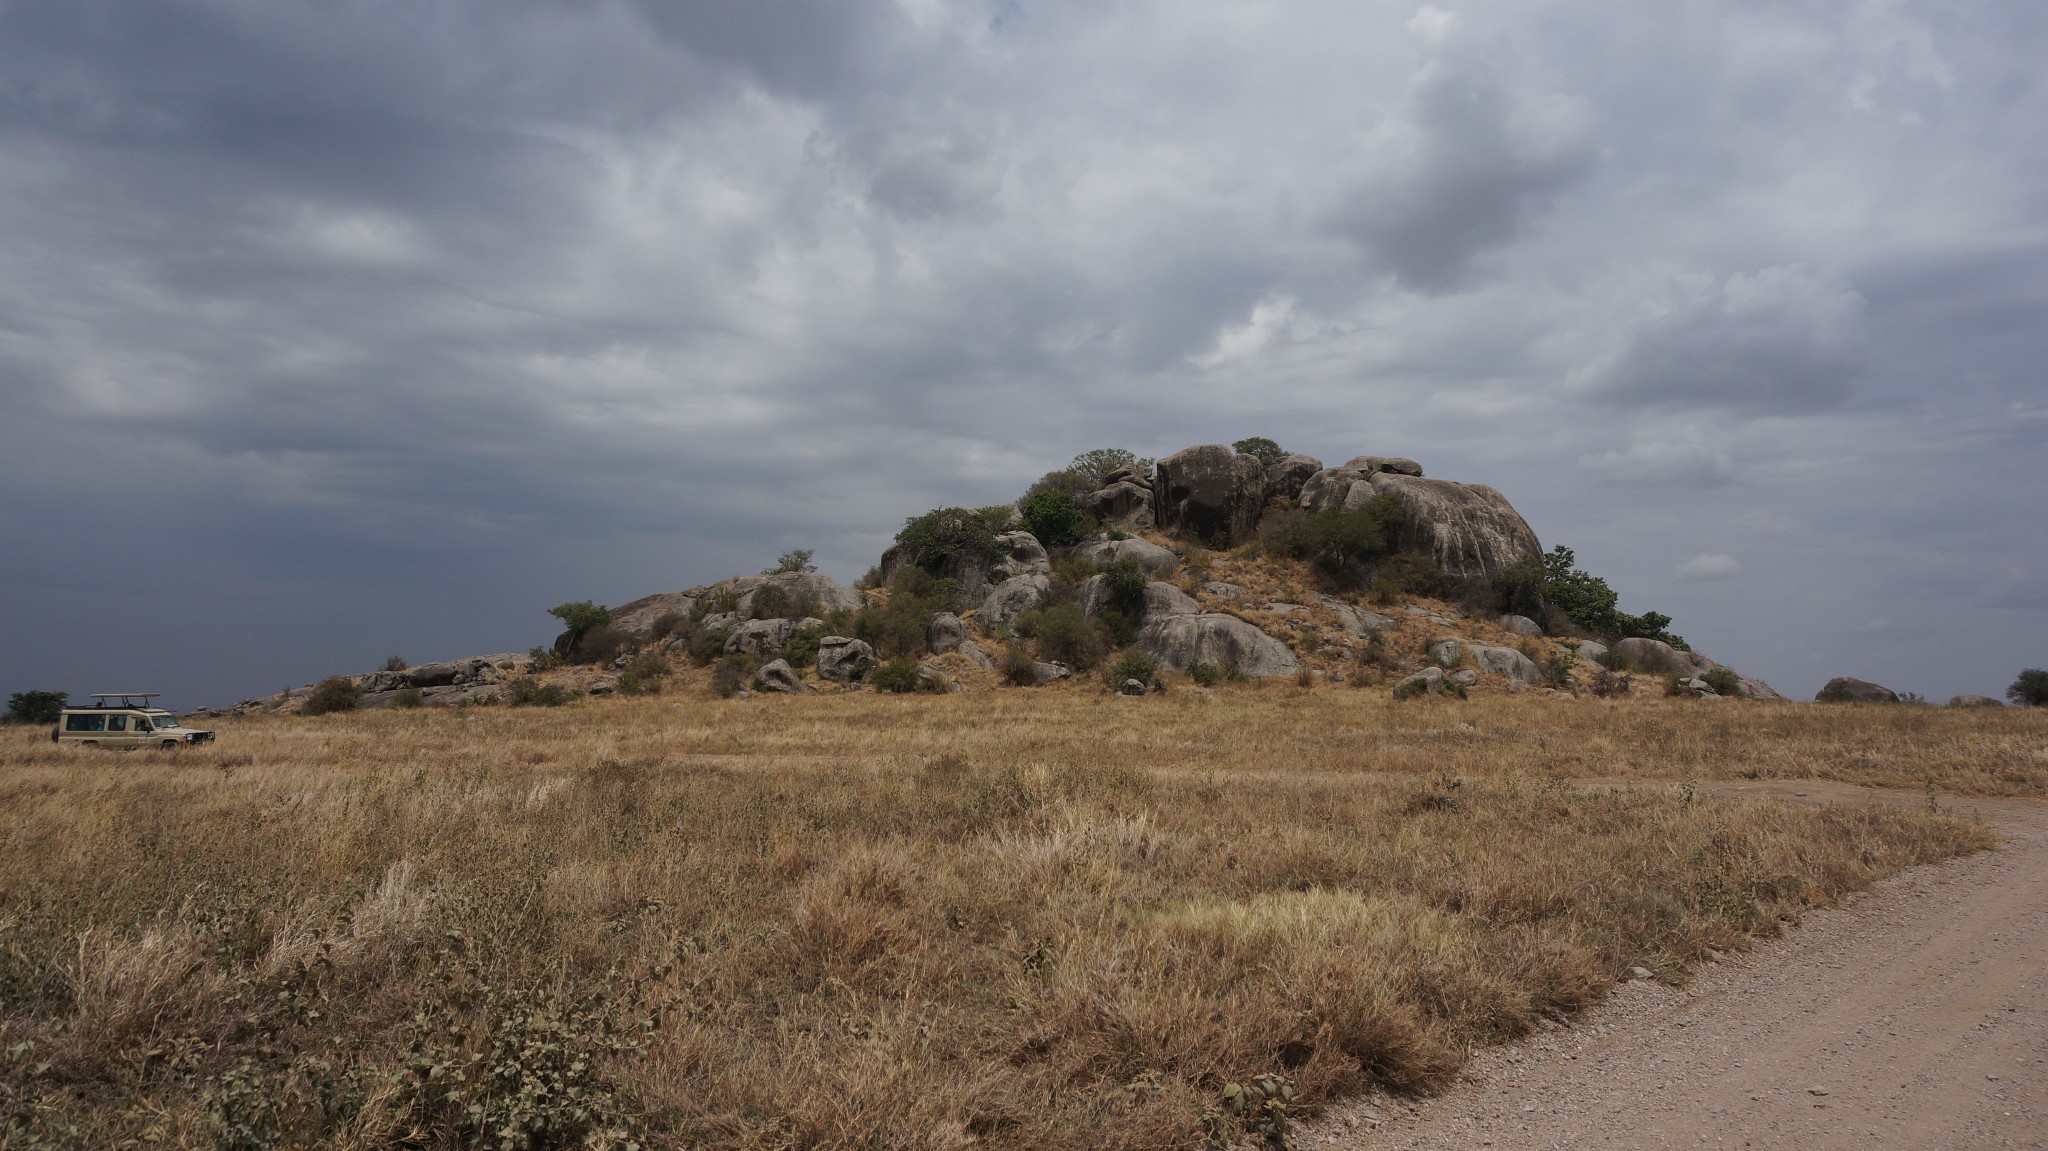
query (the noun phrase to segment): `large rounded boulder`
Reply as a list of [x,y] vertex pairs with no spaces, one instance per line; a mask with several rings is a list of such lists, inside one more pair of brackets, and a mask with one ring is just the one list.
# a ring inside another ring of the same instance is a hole
[[1228,446],[1211,444],[1188,448],[1157,462],[1154,486],[1154,514],[1162,530],[1180,530],[1217,546],[1236,546],[1251,538],[1265,498],[1266,468],[1255,456],[1235,454]]
[[1407,524],[1412,541],[1432,552],[1441,570],[1459,578],[1494,578],[1517,559],[1543,554],[1536,534],[1499,491],[1489,486],[1428,479],[1385,470],[1368,475],[1367,482],[1374,493],[1393,491],[1400,495],[1407,513]]
[[1296,653],[1285,643],[1239,617],[1218,613],[1164,615],[1148,618],[1131,648],[1176,671],[1185,670],[1191,663],[1200,662],[1219,667],[1233,667],[1243,676],[1264,677],[1294,674],[1301,667]]

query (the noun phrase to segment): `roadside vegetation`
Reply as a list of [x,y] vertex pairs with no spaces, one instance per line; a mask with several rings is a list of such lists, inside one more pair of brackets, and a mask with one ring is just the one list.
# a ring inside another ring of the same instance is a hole
[[[911,697],[871,692],[716,702],[704,670],[677,671],[663,696],[573,700],[558,708],[433,708],[222,720],[220,743],[179,753],[93,754],[16,727],[0,740],[0,1142],[20,1146],[415,1147],[1185,1147],[1243,1137],[1372,1084],[1425,1094],[1449,1084],[1467,1051],[1585,1007],[1636,964],[1675,980],[1710,948],[1735,948],[1896,869],[1989,846],[1957,793],[2040,794],[2048,783],[2042,712],[1547,701],[1515,696],[1403,703],[1342,688],[1231,685],[1123,700],[1080,688]],[[1717,797],[1689,783],[1752,776],[1936,786],[1939,808],[1801,808]]]

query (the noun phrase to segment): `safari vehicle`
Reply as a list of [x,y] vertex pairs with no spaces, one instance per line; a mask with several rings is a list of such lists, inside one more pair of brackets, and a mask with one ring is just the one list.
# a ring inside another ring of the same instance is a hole
[[185,728],[176,716],[149,703],[161,693],[94,693],[95,705],[65,707],[51,736],[53,741],[111,748],[157,747],[171,749],[187,745],[211,742],[215,737],[213,731]]

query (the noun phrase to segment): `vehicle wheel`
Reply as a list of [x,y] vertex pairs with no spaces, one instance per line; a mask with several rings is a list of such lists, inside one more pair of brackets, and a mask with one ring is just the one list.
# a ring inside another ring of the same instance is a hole
[[98,741],[92,741],[88,740],[86,741],[81,741],[81,746],[90,747],[98,747]]
[[160,744],[162,749],[169,750],[177,750],[181,745],[176,741],[165,741]]

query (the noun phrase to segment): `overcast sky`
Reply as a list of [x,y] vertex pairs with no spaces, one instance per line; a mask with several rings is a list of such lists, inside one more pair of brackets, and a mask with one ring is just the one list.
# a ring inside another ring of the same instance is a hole
[[1498,486],[1537,530],[1713,656],[1802,697],[1841,673],[1932,696],[2001,691],[2021,667],[2048,665],[2048,7],[2037,0],[1756,0],[1194,3],[1183,0],[437,0],[0,0],[0,691],[162,689],[176,705],[223,704],[336,672],[527,647],[553,637],[553,603],[622,600],[757,570],[801,546],[844,581],[864,572],[908,514],[1006,500],[1083,449],[1121,445],[1149,455],[1260,434],[1333,463],[1361,453],[1415,456],[1433,476]]

